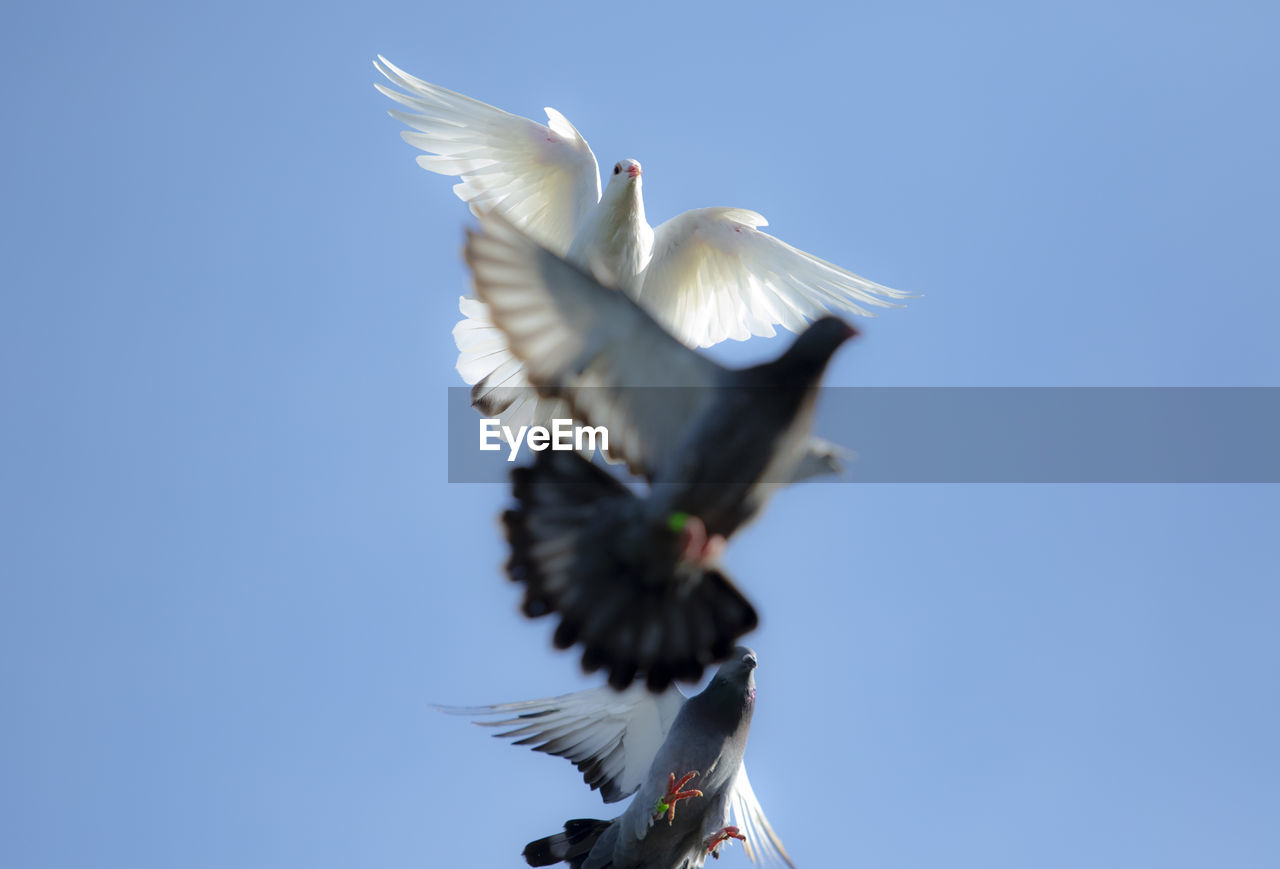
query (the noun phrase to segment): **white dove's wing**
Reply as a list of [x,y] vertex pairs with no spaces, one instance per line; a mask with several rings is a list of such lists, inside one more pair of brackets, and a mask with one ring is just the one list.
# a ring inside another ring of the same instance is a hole
[[872,317],[865,306],[898,307],[891,299],[906,298],[908,294],[875,283],[789,245],[757,228],[768,224],[762,216],[749,210],[716,207],[687,211],[656,227],[652,258],[644,273],[639,301],[655,318],[692,347],[706,347],[727,339],[744,340],[753,335],[773,337],[776,324],[794,332],[828,312],[845,311]]
[[676,452],[692,418],[713,398],[713,388],[726,380],[727,371],[678,341],[624,294],[604,286],[583,271],[541,247],[498,215],[481,218],[481,231],[470,231],[465,254],[471,267],[477,296],[489,306],[489,317],[506,335],[511,353],[525,364],[525,376],[545,395],[566,399],[579,422],[608,428],[609,456],[624,460],[635,475],[650,476],[663,460]]
[[436,707],[449,713],[484,718],[502,716],[501,720],[475,722],[483,726],[507,728],[494,736],[572,761],[592,789],[599,789],[606,804],[621,800],[638,790],[685,699],[675,686],[657,695],[638,682],[620,693],[607,686],[552,698],[480,707]]
[[550,123],[546,126],[416,78],[379,56],[374,66],[401,91],[377,84],[378,90],[410,111],[391,110],[390,114],[413,129],[400,134],[410,144],[428,153],[416,159],[428,171],[461,178],[453,191],[478,214],[496,208],[549,249],[565,254],[584,216],[600,199],[601,191],[597,161],[588,144],[564,116],[552,108],[545,108]]
[[453,336],[459,351],[457,370],[467,384],[472,385],[471,402],[484,417],[499,417],[504,425],[515,431],[524,426],[540,425],[549,428],[553,419],[571,417],[570,409],[561,401],[539,397],[525,377],[522,363],[510,353],[504,333],[490,321],[487,305],[476,299],[464,295],[459,300],[459,308],[464,317],[453,329]]
[[459,309],[464,318],[454,326],[453,335],[459,354],[456,368],[466,384],[473,385],[492,374],[496,375],[495,382],[506,383],[515,376],[516,380],[506,385],[524,387],[529,385],[519,370],[521,364],[510,354],[504,334],[490,320],[487,307],[483,302],[468,296],[460,296]]
[[782,863],[795,868],[781,841],[767,820],[751,787],[744,765],[740,767],[731,790],[731,812],[735,823],[746,838],[743,845],[748,857],[754,862],[761,865]]

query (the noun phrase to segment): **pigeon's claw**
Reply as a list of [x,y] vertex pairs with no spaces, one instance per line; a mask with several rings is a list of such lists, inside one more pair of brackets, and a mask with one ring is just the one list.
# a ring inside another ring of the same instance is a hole
[[695,515],[684,513],[676,513],[669,519],[668,526],[679,533],[680,554],[681,560],[697,563],[716,562],[724,550],[727,542],[725,536],[717,534],[708,535],[704,522]]
[[710,536],[704,548],[701,561],[707,563],[718,563],[727,545],[727,539],[722,535],[716,534]]
[[746,837],[740,833],[738,826],[726,826],[706,838],[705,843],[707,853],[714,858],[719,859],[721,847],[733,839],[737,839],[746,842]]
[[676,806],[679,800],[703,796],[702,791],[694,789],[686,791],[682,789],[699,773],[695,770],[688,773],[677,781],[674,773],[669,774],[669,781],[666,791],[657,801],[654,808],[654,820],[660,819],[665,813],[669,825],[674,821]]

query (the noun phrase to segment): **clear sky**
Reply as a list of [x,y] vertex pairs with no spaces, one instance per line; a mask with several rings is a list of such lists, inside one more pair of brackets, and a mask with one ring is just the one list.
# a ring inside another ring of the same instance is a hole
[[[499,702],[562,693],[596,684],[548,646],[552,625],[518,618],[518,591],[501,577],[503,486],[447,484],[443,448],[446,388],[457,383],[450,332],[467,278],[458,254],[467,213],[444,179],[419,170],[374,85],[377,52],[414,74],[529,117],[551,104],[578,125],[602,163],[641,159],[650,221],[709,204],[755,208],[787,242],[922,297],[871,322],[838,356],[828,382],[840,385],[1280,385],[1276,251],[1280,230],[1279,15],[1274,4],[1094,3],[445,4],[415,3],[15,4],[0,31],[4,177],[0,206],[0,864],[11,867],[518,867],[522,845],[574,817],[612,817],[566,762],[510,748],[427,704]],[[882,485],[799,486],[731,545],[726,563],[761,610],[759,698],[747,763],[766,811],[801,867],[1266,867],[1280,854],[1279,487],[1241,485]],[[764,358],[783,340],[728,348],[730,358]]]

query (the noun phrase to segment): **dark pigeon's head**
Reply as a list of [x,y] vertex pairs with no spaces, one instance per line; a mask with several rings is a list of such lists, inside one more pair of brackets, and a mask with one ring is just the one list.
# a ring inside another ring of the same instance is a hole
[[755,685],[754,672],[757,666],[757,655],[750,647],[738,646],[731,653],[728,659],[721,665],[712,681],[722,681],[739,689],[753,697],[755,693]]
[[797,344],[803,346],[807,355],[826,360],[840,345],[859,334],[854,327],[841,318],[828,315],[817,320],[806,329],[797,340]]
[[758,661],[753,650],[742,645],[733,650],[703,691],[689,701],[707,725],[717,730],[728,732],[741,731],[744,739],[753,713],[756,690],[754,672]]
[[833,316],[824,316],[813,323],[796,339],[788,350],[777,361],[778,371],[786,379],[796,378],[811,385],[820,378],[834,352],[846,341],[858,334],[857,330],[843,319]]

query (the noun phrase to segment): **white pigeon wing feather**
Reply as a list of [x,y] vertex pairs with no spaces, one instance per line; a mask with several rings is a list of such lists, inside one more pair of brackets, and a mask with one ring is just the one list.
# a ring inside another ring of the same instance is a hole
[[490,319],[487,306],[476,298],[462,296],[459,300],[459,310],[465,317],[454,326],[453,335],[459,354],[456,367],[465,382],[473,386],[471,402],[484,416],[499,418],[500,424],[514,432],[521,428],[536,425],[550,427],[554,419],[572,417],[569,408],[562,401],[539,397],[524,375],[523,364],[511,354],[503,333]]
[[610,457],[624,460],[634,474],[651,477],[662,461],[677,452],[690,422],[712,398],[713,388],[726,380],[726,370],[678,341],[624,294],[606,287],[580,269],[534,243],[501,216],[491,215],[481,218],[481,232],[470,232],[465,255],[472,268],[476,295],[488,305],[490,319],[505,333],[511,353],[525,364],[525,375],[543,394],[566,399],[578,421],[608,429]]
[[[519,366],[519,362],[512,357],[502,332],[494,325],[489,317],[487,306],[477,299],[462,295],[459,299],[459,309],[464,318],[454,326],[453,335],[459,354],[456,369],[467,384],[472,385],[510,365]],[[498,379],[505,384],[515,386],[529,386],[523,375],[513,372]],[[518,376],[518,383],[509,382],[510,376]]]
[[749,858],[758,865],[766,865],[783,863],[794,868],[794,864],[764,814],[751,786],[744,765],[737,772],[731,793],[731,814],[744,837],[743,847]]
[[449,713],[484,718],[503,716],[500,720],[475,722],[484,726],[507,728],[494,736],[572,761],[593,789],[599,789],[606,804],[621,800],[638,790],[685,699],[679,690],[673,687],[659,694],[651,693],[642,683],[635,683],[622,693],[607,686],[552,698],[478,707],[437,707]]
[[727,339],[744,340],[753,335],[773,337],[775,324],[794,332],[802,331],[806,324],[833,310],[873,316],[866,306],[898,307],[891,299],[908,298],[908,294],[873,282],[798,249],[758,229],[768,223],[760,214],[743,209],[717,207],[689,210],[656,227],[652,258],[644,273],[639,300],[666,328],[692,347],[706,347]]
[[601,192],[597,160],[585,140],[562,114],[551,108],[545,108],[550,123],[543,125],[419,79],[403,71],[379,55],[374,65],[399,91],[378,83],[378,90],[410,111],[391,110],[390,114],[413,129],[401,133],[406,142],[426,152],[417,162],[428,171],[460,177],[454,192],[478,214],[497,208],[548,249],[565,254],[583,218],[599,201]]

